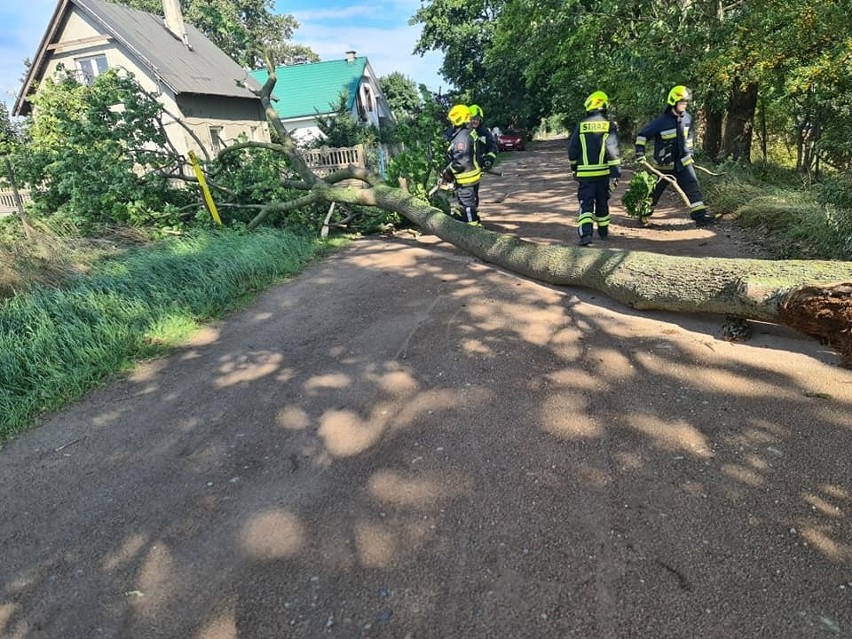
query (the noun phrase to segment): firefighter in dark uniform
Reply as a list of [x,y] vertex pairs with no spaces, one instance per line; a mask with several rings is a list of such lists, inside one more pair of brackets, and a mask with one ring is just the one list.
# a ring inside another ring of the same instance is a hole
[[[497,148],[496,141],[492,133],[486,126],[483,121],[484,117],[484,113],[480,106],[474,104],[469,106],[471,114],[471,130],[475,132],[477,137],[477,161],[484,172],[490,171],[496,159]],[[479,206],[479,190],[480,182],[474,186],[477,206]]]
[[[715,223],[715,218],[709,214],[703,200],[693,163],[694,131],[690,114],[686,110],[692,94],[683,84],[672,88],[667,97],[667,106],[664,112],[641,130],[635,139],[635,148],[636,158],[640,165],[647,163],[646,152],[646,145],[649,140],[654,140],[654,149],[653,160],[655,167],[664,174],[673,176],[682,190],[690,201],[690,216],[699,228]],[[660,179],[653,193],[651,214],[669,183],[666,179]],[[639,218],[641,226],[650,226],[649,216]]]
[[616,188],[621,175],[620,158],[616,125],[607,118],[608,98],[603,91],[594,91],[585,101],[586,117],[580,121],[569,140],[568,153],[572,173],[579,184],[577,194],[580,206],[577,221],[581,247],[591,244],[595,223],[601,240],[608,237],[610,218],[608,201],[611,193]]
[[476,132],[471,128],[471,111],[466,105],[455,105],[450,110],[448,115],[453,128],[448,145],[446,157],[447,165],[442,175],[443,179],[455,183],[455,192],[459,207],[459,218],[469,224],[479,226],[478,205],[476,192],[481,176],[481,170],[477,156],[477,148],[478,144]]
[[496,159],[497,149],[497,145],[496,140],[492,132],[484,123],[484,111],[477,105],[470,105],[471,119],[471,128],[476,131],[479,143],[478,149],[479,153],[478,158],[480,165],[484,171],[489,171],[493,166]]

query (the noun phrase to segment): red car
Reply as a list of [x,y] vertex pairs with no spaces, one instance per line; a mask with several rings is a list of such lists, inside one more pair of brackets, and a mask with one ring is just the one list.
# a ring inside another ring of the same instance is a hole
[[508,151],[512,150],[525,151],[525,136],[522,131],[508,130],[497,136],[497,141],[498,151]]

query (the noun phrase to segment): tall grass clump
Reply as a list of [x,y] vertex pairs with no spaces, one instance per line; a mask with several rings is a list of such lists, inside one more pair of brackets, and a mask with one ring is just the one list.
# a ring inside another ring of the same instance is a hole
[[758,234],[780,259],[803,259],[852,260],[852,189],[847,188],[842,179],[828,180],[825,185],[805,187],[800,176],[793,171],[775,167],[728,164],[714,170],[725,173],[719,177],[705,176],[701,178],[706,198],[714,211],[735,216],[740,226]]
[[38,286],[30,292],[0,301],[0,441],[28,426],[38,414],[57,409],[101,383],[108,376],[129,366],[134,360],[167,350],[201,321],[214,318],[245,303],[249,295],[303,269],[310,260],[330,249],[330,245],[311,238],[269,230],[250,234],[234,232],[202,233],[165,240],[150,247],[134,249],[93,265],[90,273],[59,288]]
[[102,249],[81,248],[78,235],[72,229],[63,228],[52,220],[29,219],[26,231],[16,216],[0,217],[0,299],[26,292],[39,285],[58,286],[86,271],[90,262],[103,253]]

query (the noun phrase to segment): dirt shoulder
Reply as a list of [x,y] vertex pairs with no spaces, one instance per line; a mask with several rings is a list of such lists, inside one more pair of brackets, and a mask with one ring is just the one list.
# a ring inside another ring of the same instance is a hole
[[[845,452],[852,447],[852,374],[819,344],[772,325],[759,325],[745,344],[719,340],[720,318],[635,312],[589,291],[549,287],[494,268],[426,235],[364,239],[260,297],[255,305],[218,323],[169,358],[150,362],[23,435],[0,450],[0,638],[185,637],[204,639],[275,637],[831,637],[852,634],[852,472]],[[482,185],[485,225],[540,241],[573,241],[576,203],[558,142],[510,156],[501,166],[507,176]],[[662,229],[635,229],[616,207],[610,247],[692,255],[751,256],[751,245],[730,224],[699,231],[675,208],[661,211]]]

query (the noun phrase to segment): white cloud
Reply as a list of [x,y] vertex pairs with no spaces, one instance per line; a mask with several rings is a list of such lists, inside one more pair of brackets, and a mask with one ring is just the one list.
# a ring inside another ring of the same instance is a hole
[[319,9],[313,10],[297,11],[292,14],[299,23],[314,22],[331,19],[335,20],[339,20],[356,17],[374,17],[376,13],[376,8],[366,5],[355,5],[347,7],[334,9]]
[[[359,56],[367,56],[375,72],[382,77],[396,71],[407,76],[419,84],[425,84],[431,91],[446,90],[451,86],[440,76],[439,70],[443,60],[442,53],[430,52],[421,57],[412,53],[420,35],[421,25],[408,25],[408,21],[421,6],[420,0],[378,0],[374,2],[357,2],[334,8],[298,10],[291,12],[300,24],[294,35],[294,40],[311,48],[324,60],[343,59],[346,51],[355,50]],[[279,9],[287,13],[286,5],[280,5]]]

